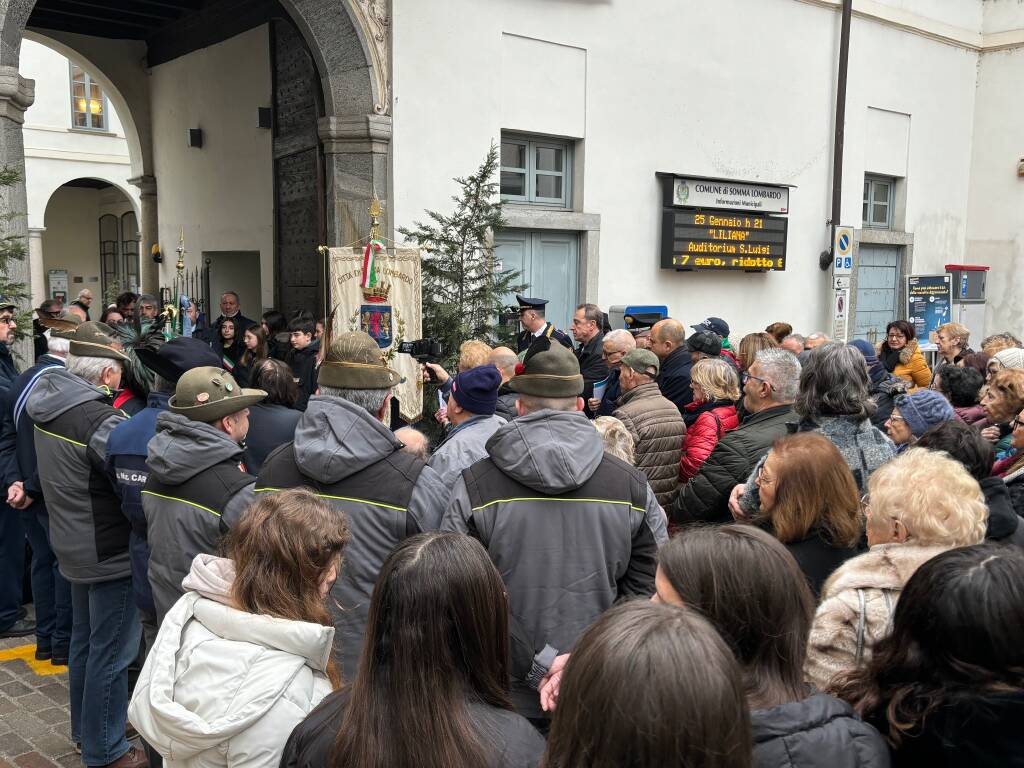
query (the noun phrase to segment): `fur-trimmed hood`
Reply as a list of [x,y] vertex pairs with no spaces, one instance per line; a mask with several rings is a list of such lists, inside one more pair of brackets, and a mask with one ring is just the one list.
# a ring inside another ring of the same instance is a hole
[[864,589],[901,590],[912,575],[925,562],[952,547],[944,545],[924,545],[891,543],[875,545],[867,552],[847,561],[828,578],[822,591],[822,601],[846,590]]
[[[899,352],[899,361],[901,365],[908,365],[915,354],[920,352],[918,341],[913,339],[908,341],[904,348]],[[882,341],[876,345],[876,351],[880,360],[884,357],[887,351],[886,342]]]

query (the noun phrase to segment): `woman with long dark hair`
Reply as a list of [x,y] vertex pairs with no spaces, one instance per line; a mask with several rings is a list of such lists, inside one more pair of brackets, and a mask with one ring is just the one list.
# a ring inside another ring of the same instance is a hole
[[739,669],[727,646],[697,610],[635,600],[610,609],[582,634],[564,672],[543,764],[544,768],[620,768],[627,765],[648,768],[678,768],[685,765],[706,768],[747,768],[752,765],[750,726]]
[[183,585],[187,591],[164,617],[157,639],[146,660],[129,707],[129,719],[151,747],[163,756],[165,767],[220,768],[241,764],[253,768],[277,768],[288,732],[341,681],[331,659],[335,628],[325,601],[338,572],[349,534],[344,517],[307,489],[295,489],[265,496],[250,507],[231,528],[226,540],[227,558],[198,554]]
[[211,342],[211,346],[222,359],[222,367],[229,372],[233,372],[241,359],[244,348],[241,338],[241,330],[237,326],[236,320],[232,318],[223,318],[217,330],[215,339]]
[[469,768],[535,766],[545,745],[528,721],[513,712],[510,701],[508,604],[502,580],[480,543],[459,533],[419,534],[403,541],[383,564],[372,595],[363,650],[355,682],[328,697],[291,735],[281,765],[302,768],[390,768],[400,766],[423,768]]
[[896,609],[891,632],[878,643],[870,663],[834,683],[834,690],[881,730],[892,746],[895,766],[960,766],[1024,766],[1024,737],[1018,726],[1024,716],[1024,555],[1019,548],[996,544],[985,544],[950,550],[921,565],[906,584]]
[[658,601],[693,608],[708,619],[731,649],[740,664],[753,733],[755,766],[800,768],[815,766],[839,768],[888,765],[887,748],[875,729],[861,721],[848,705],[805,684],[803,670],[815,601],[794,559],[779,542],[763,531],[740,523],[727,526],[689,529],[660,549],[656,580]]

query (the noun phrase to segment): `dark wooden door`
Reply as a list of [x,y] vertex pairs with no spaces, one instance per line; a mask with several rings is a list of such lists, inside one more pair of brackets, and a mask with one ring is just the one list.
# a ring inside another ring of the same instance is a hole
[[297,309],[310,309],[318,318],[324,315],[326,278],[324,262],[316,247],[325,242],[325,216],[323,158],[317,130],[318,119],[322,114],[322,97],[317,69],[304,40],[288,19],[275,19],[271,25],[272,65],[273,69],[275,234],[276,307],[287,314]]

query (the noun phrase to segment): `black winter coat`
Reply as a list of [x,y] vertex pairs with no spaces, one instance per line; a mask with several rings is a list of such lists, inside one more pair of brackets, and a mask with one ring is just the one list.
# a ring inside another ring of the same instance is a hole
[[685,415],[685,406],[692,402],[693,396],[691,385],[691,378],[692,362],[689,350],[683,346],[676,349],[661,361],[660,372],[657,380],[663,396],[674,403],[679,410],[681,414]]
[[[469,718],[478,727],[480,740],[485,749],[491,750],[489,764],[497,768],[526,768],[538,765],[545,747],[544,740],[527,720],[514,713],[470,701],[467,706]],[[284,748],[279,768],[324,768],[331,765],[334,743],[348,705],[350,689],[346,687],[327,696],[292,732]],[[429,749],[429,745],[423,745],[423,749]]]
[[9,389],[19,374],[15,365],[11,351],[6,343],[0,343],[0,393],[5,392]]
[[258,475],[267,456],[280,446],[295,439],[296,426],[301,416],[301,412],[281,404],[258,403],[249,407],[249,431],[246,438],[246,446],[243,460],[249,474]]
[[[1024,547],[1024,523],[1020,516],[1024,509],[1024,475],[1008,484],[1001,477],[991,477],[983,479],[980,483],[989,512],[985,539],[1014,544]],[[1014,496],[1015,492],[1017,505],[1015,510]]]
[[315,339],[303,349],[293,349],[289,362],[291,368],[299,390],[299,396],[294,407],[300,411],[305,411],[310,397],[315,393],[317,378],[316,361],[319,350],[319,340]]
[[585,412],[592,419],[596,414],[590,411],[589,401],[593,396],[594,384],[606,379],[609,374],[609,369],[603,357],[603,333],[598,333],[595,337],[575,351],[580,367],[580,371],[584,381],[584,389],[582,397],[586,405]]
[[889,750],[884,740],[875,728],[861,720],[847,703],[828,695],[818,693],[803,700],[765,709],[751,711],[751,726],[754,745],[752,765],[757,768],[888,768],[890,761]]
[[[1015,692],[966,698],[940,707],[927,718],[919,732],[912,737],[902,737],[899,748],[892,751],[892,764],[898,768],[1024,768],[1024,734],[1018,725],[1024,718],[1024,693]],[[872,715],[866,718],[876,725],[884,735],[888,735],[888,725],[883,711],[879,717]]]
[[518,398],[518,394],[512,390],[506,382],[499,387],[497,400],[495,414],[509,422],[515,419],[517,415],[516,406],[516,402]]
[[800,541],[786,543],[785,546],[794,557],[808,581],[816,597],[820,595],[823,584],[834,571],[847,560],[861,553],[856,545],[850,548],[836,547],[825,539],[821,531],[811,531],[807,538]]
[[736,484],[745,483],[759,460],[766,454],[775,440],[787,434],[787,423],[795,418],[791,405],[782,405],[747,416],[738,428],[723,436],[698,473],[681,490],[676,505],[669,509],[670,520],[677,525],[695,522],[724,523],[733,521],[728,506],[729,495]]

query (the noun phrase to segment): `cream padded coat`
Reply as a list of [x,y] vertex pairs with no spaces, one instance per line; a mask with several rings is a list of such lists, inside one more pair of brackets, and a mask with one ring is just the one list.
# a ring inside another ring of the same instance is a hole
[[193,768],[277,768],[286,741],[293,728],[332,690],[325,672],[331,652],[334,628],[246,613],[224,605],[233,574],[232,561],[199,554],[184,585],[189,590],[166,615],[153,648],[147,658],[130,703],[129,719],[146,741],[163,756],[167,768],[186,766]]

